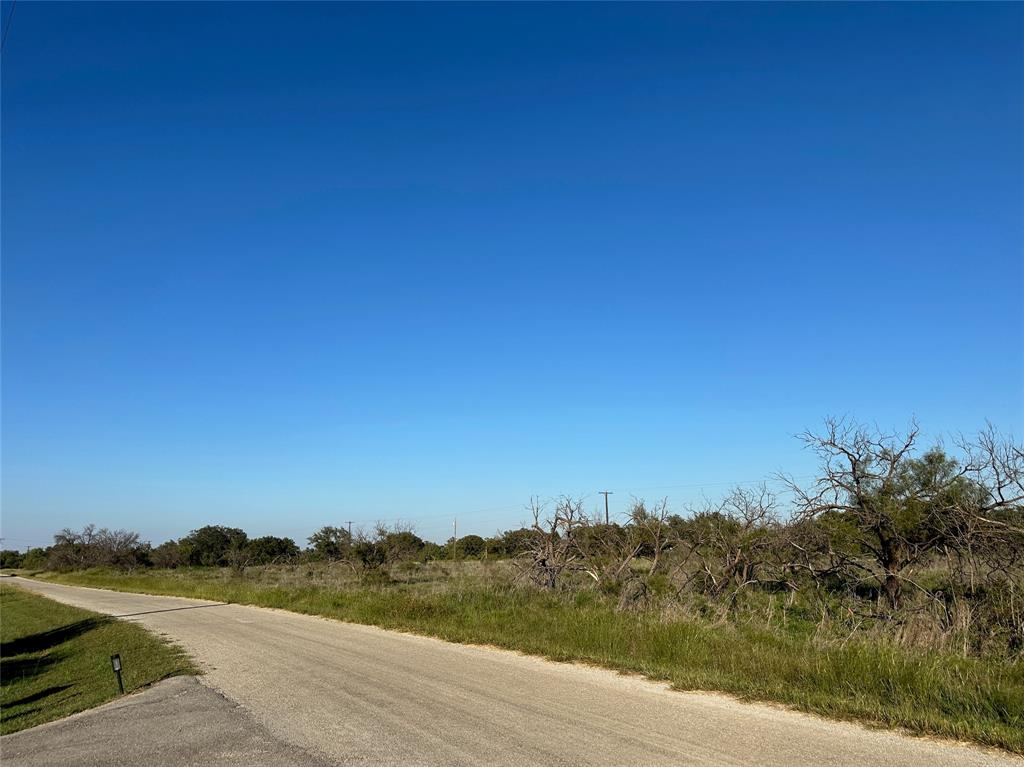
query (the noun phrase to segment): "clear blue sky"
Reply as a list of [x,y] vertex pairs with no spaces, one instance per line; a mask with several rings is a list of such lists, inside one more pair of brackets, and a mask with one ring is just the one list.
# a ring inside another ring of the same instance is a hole
[[668,497],[675,504],[783,469],[805,475],[813,466],[792,435],[835,413],[899,427],[915,413],[929,434],[976,429],[987,419],[1008,432],[1024,433],[1024,121],[1022,115],[1024,5],[1016,4],[558,5],[17,4],[3,58],[3,532],[10,544],[47,543],[54,529],[88,523],[132,527],[156,542],[209,522],[302,539],[321,524],[403,517],[432,539],[445,539],[456,514],[465,533],[518,526],[529,496],[613,491],[612,510],[622,510],[630,494]]

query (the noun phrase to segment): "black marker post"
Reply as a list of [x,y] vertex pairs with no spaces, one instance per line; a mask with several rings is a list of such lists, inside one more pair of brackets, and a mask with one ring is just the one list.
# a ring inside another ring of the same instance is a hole
[[113,670],[117,678],[120,695],[125,693],[122,676],[122,665],[119,653],[111,656],[111,662]]

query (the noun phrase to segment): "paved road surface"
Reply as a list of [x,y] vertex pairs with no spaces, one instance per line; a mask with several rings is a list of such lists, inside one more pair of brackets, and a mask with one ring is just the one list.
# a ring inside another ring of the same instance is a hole
[[192,677],[174,677],[148,689],[76,715],[0,738],[0,758],[4,767],[53,767],[58,764],[79,767],[109,767],[131,765],[150,767],[195,767],[199,765],[226,767],[331,767],[331,762],[274,737],[255,721],[249,713]]
[[17,579],[18,584],[63,602],[136,621],[184,646],[207,671],[201,681],[243,708],[255,723],[280,742],[344,765],[830,765],[928,765],[1023,765],[1024,761],[970,747],[940,743],[821,719],[768,706],[744,704],[719,695],[673,692],[663,685],[584,666],[557,664],[504,651],[461,645],[280,611],[186,599],[121,593]]

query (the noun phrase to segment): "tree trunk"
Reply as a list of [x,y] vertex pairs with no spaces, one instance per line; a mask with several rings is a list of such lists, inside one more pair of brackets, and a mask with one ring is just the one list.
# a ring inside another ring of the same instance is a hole
[[884,591],[893,609],[898,609],[901,597],[902,583],[899,573],[903,568],[903,563],[900,556],[900,547],[898,543],[890,538],[880,535],[881,553],[882,553],[881,562],[885,572],[883,584]]
[[898,609],[901,596],[902,584],[900,579],[897,573],[887,567],[884,582],[884,589],[891,605],[894,609]]

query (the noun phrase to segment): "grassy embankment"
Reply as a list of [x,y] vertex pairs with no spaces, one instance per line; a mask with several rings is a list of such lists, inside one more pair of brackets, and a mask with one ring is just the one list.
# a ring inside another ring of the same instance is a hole
[[913,732],[966,739],[1024,754],[1024,667],[1006,660],[967,658],[931,652],[917,652],[855,637],[822,642],[815,634],[813,621],[791,617],[784,627],[709,623],[657,614],[617,612],[593,591],[571,596],[513,589],[506,585],[453,578],[447,582],[409,583],[372,586],[318,582],[313,573],[284,575],[255,571],[235,577],[222,570],[153,571],[132,575],[93,571],[44,577],[58,582],[158,594],[169,594],[272,607],[440,637],[450,641],[493,645],[563,661],[583,661],[668,681],[678,689],[724,691],[751,700],[778,702],[830,717],[905,728]]
[[196,672],[183,652],[155,637],[140,626],[62,604],[7,584],[0,584],[0,719],[0,734],[8,734],[96,706],[117,696],[118,689],[109,656],[119,652],[123,661],[125,690],[129,692],[173,675]]

